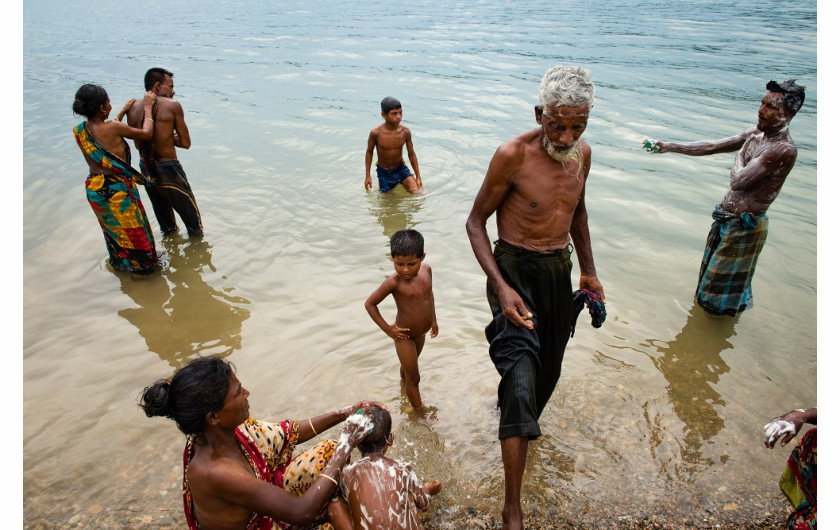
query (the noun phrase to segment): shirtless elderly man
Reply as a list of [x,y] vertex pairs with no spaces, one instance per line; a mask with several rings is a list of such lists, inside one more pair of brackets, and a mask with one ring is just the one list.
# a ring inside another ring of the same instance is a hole
[[146,90],[155,93],[157,97],[151,116],[146,116],[141,101],[135,102],[128,112],[128,124],[134,127],[142,127],[142,122],[150,119],[154,121],[154,134],[151,141],[139,140],[134,141],[141,156],[141,170],[144,175],[153,178],[154,184],[146,184],[146,190],[163,235],[176,231],[177,227],[174,213],[177,212],[186,226],[188,234],[199,236],[204,232],[194,195],[186,175],[177,157],[176,148],[189,149],[191,145],[189,131],[185,122],[183,109],[180,103],[173,99],[175,93],[174,89],[173,74],[165,69],[156,67],[148,70],[145,75],[144,82]]
[[780,84],[772,80],[766,84],[766,92],[759,107],[757,125],[734,136],[716,141],[701,141],[686,143],[646,141],[645,146],[649,152],[662,154],[670,152],[696,156],[701,156],[738,150],[730,175],[730,188],[712,214],[714,221],[709,232],[701,265],[696,295],[697,302],[708,314],[734,316],[752,306],[751,282],[757,263],[758,257],[766,240],[769,223],[766,212],[780,191],[796,160],[797,149],[788,131],[790,121],[803,105],[805,93],[803,88],[790,79]]
[[[565,347],[570,335],[573,313],[570,258],[574,243],[580,269],[580,286],[604,294],[594,266],[584,194],[591,161],[591,147],[580,138],[586,128],[594,97],[594,88],[588,72],[580,67],[559,65],[547,71],[540,86],[540,105],[535,107],[537,128],[513,138],[499,147],[493,157],[466,224],[467,232],[477,260],[487,276],[487,296],[494,318],[485,330],[491,358],[501,376],[498,393],[501,416],[499,434],[505,478],[505,501],[503,511],[503,529],[522,529],[521,488],[529,440],[541,435],[538,420],[559,379]],[[499,240],[492,251],[485,222],[495,212]]]

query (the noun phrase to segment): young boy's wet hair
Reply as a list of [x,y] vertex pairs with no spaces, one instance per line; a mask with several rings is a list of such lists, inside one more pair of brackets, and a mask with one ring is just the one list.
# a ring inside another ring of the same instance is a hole
[[367,413],[373,424],[373,430],[363,441],[359,443],[358,448],[362,454],[367,454],[373,452],[380,452],[386,447],[388,438],[391,433],[392,420],[389,412],[377,406],[371,406]]
[[395,232],[390,240],[391,256],[413,256],[418,258],[422,258],[424,253],[424,238],[418,231],[411,229],[406,229]]
[[397,109],[401,109],[401,105],[400,101],[393,97],[389,96],[381,100],[381,107],[382,113],[387,114],[392,110]]

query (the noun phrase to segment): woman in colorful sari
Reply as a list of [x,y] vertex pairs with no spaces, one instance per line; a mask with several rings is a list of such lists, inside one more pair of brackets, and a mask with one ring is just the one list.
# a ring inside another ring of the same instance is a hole
[[[183,503],[187,525],[191,530],[202,529],[268,530],[274,528],[334,528],[328,522],[326,506],[336,488],[339,474],[354,447],[374,428],[365,412],[372,405],[383,406],[375,402],[362,401],[322,415],[300,420],[286,420],[275,424],[250,418],[248,392],[237,379],[230,362],[214,357],[201,357],[184,365],[168,380],[160,380],[144,390],[140,405],[148,417],[163,416],[173,419],[187,437],[183,458]],[[341,422],[345,422],[339,441],[324,440],[297,457],[292,454],[297,444],[311,439]]]
[[[792,451],[779,483],[782,490],[795,509],[788,518],[786,528],[793,530],[815,530],[817,526],[817,430],[815,426],[806,433]],[[772,449],[780,439],[782,448],[796,437],[804,423],[817,425],[817,408],[796,409],[775,418],[765,425],[765,446]]]
[[[156,250],[152,232],[136,186],[135,181],[145,183],[146,179],[131,166],[131,153],[126,139],[148,139],[152,137],[154,124],[150,117],[144,120],[142,129],[130,127],[119,121],[135,100],[130,100],[120,112],[117,120],[107,120],[112,108],[106,91],[99,85],[86,84],[78,89],[73,106],[73,112],[88,119],[74,128],[74,136],[91,171],[85,182],[88,200],[98,220],[106,242],[111,266],[140,276],[152,273],[158,264],[159,255]],[[148,91],[144,98],[145,115],[150,116],[155,94]]]

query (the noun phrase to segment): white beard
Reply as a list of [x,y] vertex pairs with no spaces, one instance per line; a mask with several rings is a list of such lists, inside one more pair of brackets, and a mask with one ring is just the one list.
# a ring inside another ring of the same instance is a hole
[[558,162],[565,162],[571,159],[580,162],[580,156],[579,145],[577,141],[570,147],[562,151],[556,148],[549,140],[547,136],[543,136],[542,140],[542,144],[548,155],[554,160]]

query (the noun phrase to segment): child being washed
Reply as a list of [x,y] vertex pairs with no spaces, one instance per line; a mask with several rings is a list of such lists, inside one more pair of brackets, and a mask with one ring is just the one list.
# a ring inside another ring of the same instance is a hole
[[336,497],[329,505],[330,519],[336,530],[352,530],[362,528],[370,530],[418,530],[422,528],[418,511],[425,511],[430,507],[431,496],[440,493],[441,483],[437,480],[421,485],[409,464],[387,458],[383,455],[393,443],[390,412],[377,406],[371,406],[366,414],[373,424],[373,430],[358,446],[362,457],[344,467],[340,475],[340,488],[343,498]]

